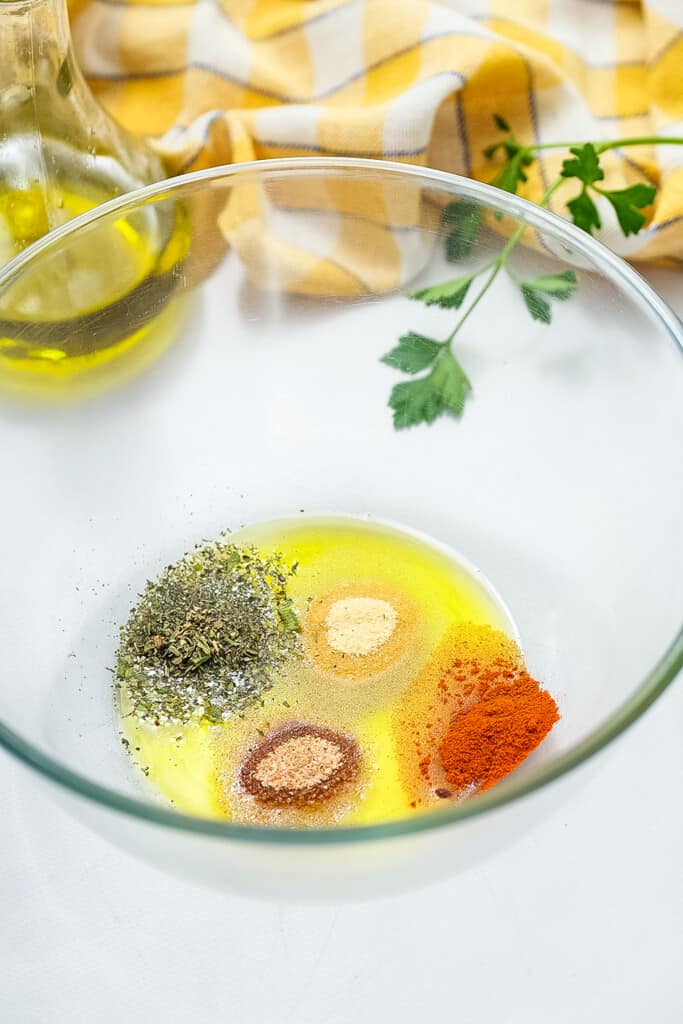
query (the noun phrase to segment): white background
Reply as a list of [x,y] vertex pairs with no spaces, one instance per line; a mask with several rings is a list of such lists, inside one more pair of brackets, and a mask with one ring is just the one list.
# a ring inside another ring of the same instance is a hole
[[[5,1024],[103,1024],[234,1022],[238,1024],[401,1024],[437,1020],[455,1024],[680,1024],[683,1017],[683,682],[681,678],[603,758],[596,778],[533,832],[491,860],[445,883],[387,900],[340,906],[301,907],[242,900],[177,881],[133,860],[71,820],[39,790],[27,770],[0,754],[0,1021]],[[649,277],[683,316],[680,274],[657,272]]]

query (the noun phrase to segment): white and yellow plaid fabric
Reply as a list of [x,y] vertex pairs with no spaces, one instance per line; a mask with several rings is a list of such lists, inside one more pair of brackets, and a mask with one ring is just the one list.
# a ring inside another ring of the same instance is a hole
[[[268,0],[74,0],[70,8],[78,59],[101,102],[128,128],[151,136],[175,173],[244,159],[315,155],[367,156],[430,166],[488,181],[496,171],[481,151],[499,137],[491,116],[501,112],[522,141],[593,140],[646,134],[683,135],[683,0]],[[601,238],[623,255],[638,259],[683,263],[683,148],[646,146],[609,153],[606,188],[619,188],[643,179],[659,185],[648,228],[626,240],[606,215]],[[533,168],[522,194],[537,200],[547,182],[556,177],[565,152],[550,150]],[[396,226],[409,211],[386,211],[380,191],[362,198],[376,235],[385,224]],[[225,234],[239,249],[251,243],[243,212],[227,209],[221,221]],[[294,244],[279,238],[277,259],[302,276]],[[358,291],[357,250],[349,262],[349,281],[337,280],[333,291]],[[311,281],[299,290],[319,290],[319,252],[303,273]],[[358,197],[345,195],[341,186],[331,205],[358,213]],[[561,213],[564,198],[576,191],[576,181],[554,196],[554,207]],[[247,198],[255,218],[264,214],[257,192]],[[344,240],[338,229],[329,244],[343,258]],[[344,258],[332,261],[343,277]],[[322,206],[330,206],[330,195],[318,197]]]

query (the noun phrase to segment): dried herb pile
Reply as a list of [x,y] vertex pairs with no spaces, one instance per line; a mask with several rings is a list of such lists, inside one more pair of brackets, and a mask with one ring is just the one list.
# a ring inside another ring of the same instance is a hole
[[154,581],[150,580],[122,630],[117,665],[117,678],[124,686],[131,713],[156,725],[187,722],[194,717],[219,722],[243,711],[273,684],[275,671],[299,648],[299,622],[287,592],[287,583],[297,566],[287,567],[279,555],[265,557],[252,548],[221,541],[203,545],[169,567]]

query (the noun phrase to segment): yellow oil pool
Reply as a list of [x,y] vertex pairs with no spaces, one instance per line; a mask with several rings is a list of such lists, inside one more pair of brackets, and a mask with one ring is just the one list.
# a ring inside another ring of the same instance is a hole
[[[151,725],[131,715],[125,691],[121,695],[121,726],[127,746],[151,785],[180,811],[199,816],[270,825],[304,826],[373,824],[422,812],[429,803],[416,802],[402,762],[402,740],[396,724],[401,702],[449,633],[487,626],[515,638],[514,624],[502,601],[480,573],[449,549],[415,533],[394,526],[348,517],[298,518],[253,525],[230,536],[232,543],[252,545],[265,554],[279,552],[287,563],[298,567],[287,588],[302,627],[300,654],[282,667],[272,687],[240,715],[218,724],[194,720],[184,725]],[[240,765],[261,738],[298,723],[316,725],[353,737],[361,754],[361,770],[353,785],[319,806],[275,806],[259,803],[240,786]]]

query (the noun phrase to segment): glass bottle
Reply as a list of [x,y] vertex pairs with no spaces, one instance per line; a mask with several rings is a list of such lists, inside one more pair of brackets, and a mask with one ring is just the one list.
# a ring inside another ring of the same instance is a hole
[[[109,116],[94,98],[73,56],[65,0],[0,0],[0,266],[56,226],[115,196],[166,176],[160,158],[142,141],[130,135]],[[99,314],[144,286],[157,308],[168,291],[168,269],[184,246],[178,243],[178,232],[185,232],[178,209],[164,204],[134,224],[114,223],[107,238],[99,236],[96,248],[86,237],[81,252],[72,244],[70,266],[48,265],[40,280],[31,280],[30,292],[11,290],[0,307],[0,374],[3,369],[42,371],[67,378],[117,353],[123,341],[127,351],[131,346],[123,323],[120,332],[109,330],[104,337],[89,329],[86,317]],[[163,279],[159,288],[149,286],[156,279]]]

